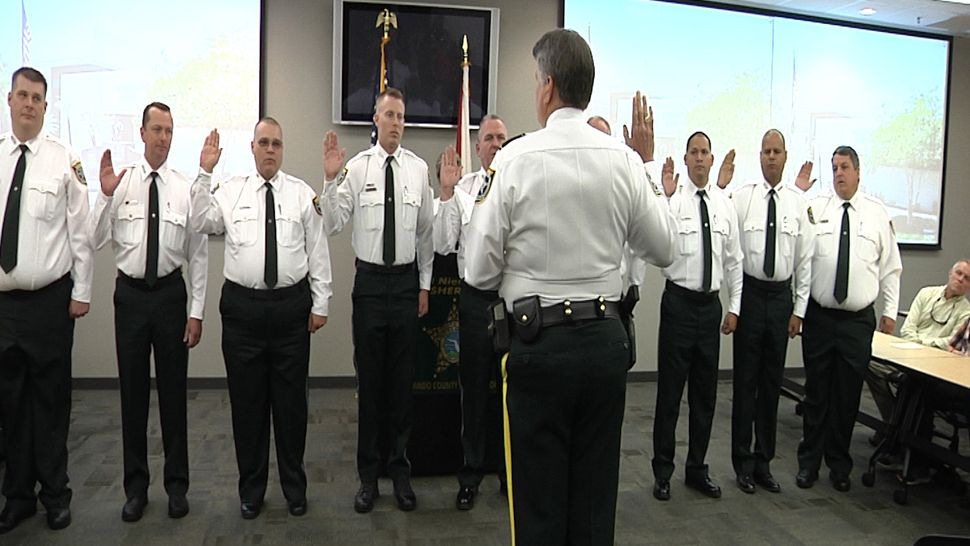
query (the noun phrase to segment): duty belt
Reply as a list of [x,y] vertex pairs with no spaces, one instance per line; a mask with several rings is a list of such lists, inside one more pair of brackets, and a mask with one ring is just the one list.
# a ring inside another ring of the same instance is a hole
[[563,303],[541,308],[542,326],[551,326],[569,322],[601,318],[620,318],[619,302],[609,301],[599,298],[600,299],[575,302],[566,299]]

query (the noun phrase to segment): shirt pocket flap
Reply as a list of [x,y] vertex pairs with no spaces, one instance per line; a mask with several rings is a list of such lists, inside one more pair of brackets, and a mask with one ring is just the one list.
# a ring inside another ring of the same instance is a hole
[[359,193],[358,200],[361,207],[373,207],[381,205],[383,200],[383,192],[379,191],[367,191]]
[[120,205],[117,216],[119,220],[137,220],[145,218],[145,211],[143,206],[137,201],[130,201]]
[[231,218],[232,224],[258,220],[258,213],[256,207],[242,207],[234,210]]
[[406,187],[403,190],[402,201],[404,204],[419,207],[422,202],[422,196],[420,192],[411,189]]
[[29,188],[39,192],[48,194],[53,195],[57,195],[61,186],[58,182],[54,181],[38,181],[36,182],[32,182],[29,186]]
[[756,231],[764,231],[765,227],[765,221],[756,219],[748,219],[744,221],[743,229],[745,232]]

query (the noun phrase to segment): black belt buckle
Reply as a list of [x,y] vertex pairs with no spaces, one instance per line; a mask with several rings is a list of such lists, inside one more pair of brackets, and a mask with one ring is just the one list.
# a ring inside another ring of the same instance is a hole
[[516,325],[516,333],[519,338],[526,343],[530,343],[537,338],[542,327],[542,312],[539,297],[535,295],[513,301],[513,320]]

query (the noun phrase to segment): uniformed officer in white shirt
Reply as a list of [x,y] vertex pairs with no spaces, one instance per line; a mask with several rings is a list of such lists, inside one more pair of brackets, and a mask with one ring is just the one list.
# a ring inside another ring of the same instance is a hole
[[[115,286],[115,329],[119,376],[124,454],[124,487],[127,500],[122,511],[122,520],[129,522],[139,521],[147,503],[150,479],[146,434],[150,395],[150,354],[154,354],[160,420],[165,457],[164,486],[169,497],[168,516],[179,519],[189,512],[186,496],[189,482],[186,404],[186,384],[189,349],[197,345],[201,337],[208,265],[207,236],[188,229],[190,202],[190,180],[167,164],[174,124],[169,106],[155,101],[143,110],[141,134],[146,149],[142,158],[115,175],[110,149],[105,151],[101,163],[101,190],[91,216],[94,247],[99,250],[111,242],[118,270]],[[181,267],[187,268],[191,302],[188,298]]]
[[621,430],[625,406],[626,375],[630,364],[629,340],[620,320],[619,301],[623,287],[619,260],[626,242],[637,256],[659,266],[669,265],[675,241],[670,212],[646,181],[641,160],[627,147],[586,124],[582,110],[589,102],[594,80],[593,57],[587,44],[575,31],[559,29],[545,33],[534,46],[537,118],[542,129],[507,144],[493,159],[491,181],[482,188],[466,237],[465,281],[480,290],[498,290],[511,316],[511,347],[503,370],[507,424],[509,492],[513,540],[520,544],[613,544]]
[[[461,440],[463,451],[463,464],[458,473],[459,489],[456,499],[456,507],[460,510],[471,510],[484,474],[486,447],[490,442],[501,448],[502,438],[487,438],[488,422],[500,425],[501,413],[491,404],[489,384],[492,380],[501,381],[500,356],[495,351],[487,330],[488,322],[487,306],[499,298],[496,290],[480,290],[464,282],[465,250],[468,224],[472,216],[476,196],[487,180],[492,159],[508,138],[506,126],[501,118],[490,113],[481,119],[475,150],[481,163],[481,169],[457,179],[461,172],[454,149],[450,147],[445,153],[441,176],[441,205],[435,216],[434,228],[437,247],[435,252],[446,253],[457,245],[458,274],[462,279],[459,306],[459,329],[460,351],[459,372],[462,414]],[[504,465],[499,466],[500,489],[506,489]],[[491,430],[501,430],[500,426],[493,426]]]
[[249,520],[260,515],[268,477],[270,420],[272,416],[280,483],[291,515],[300,517],[307,512],[306,491],[307,481],[303,463],[308,413],[307,382],[311,334],[326,324],[331,293],[331,272],[328,242],[323,231],[322,212],[315,203],[315,192],[303,181],[281,171],[284,150],[282,128],[274,118],[264,117],[256,124],[251,147],[257,170],[246,176],[236,176],[210,190],[212,171],[220,158],[219,135],[215,130],[207,137],[200,159],[201,170],[191,190],[190,226],[209,235],[225,233],[225,279],[220,306],[223,329],[223,346],[231,404],[233,431],[238,468],[241,517]]
[[[794,337],[800,330],[808,300],[811,278],[810,270],[813,247],[813,230],[808,218],[808,205],[801,192],[782,182],[787,155],[784,137],[780,131],[771,128],[762,138],[760,157],[763,180],[743,186],[732,193],[732,201],[737,213],[744,274],[741,308],[733,344],[734,368],[732,412],[732,459],[738,487],[746,493],[754,493],[757,485],[770,492],[780,492],[780,485],[771,474],[770,465],[775,453],[777,410],[789,336]],[[800,176],[808,176],[803,167]]]
[[902,268],[899,251],[889,215],[880,201],[859,191],[859,159],[855,150],[848,146],[839,146],[832,155],[834,193],[817,197],[810,201],[809,219],[814,222],[815,241],[811,270],[811,294],[803,325],[802,346],[806,377],[803,407],[803,436],[798,448],[798,472],[795,483],[801,488],[811,487],[817,479],[823,456],[830,471],[829,478],[837,491],[849,491],[852,465],[849,447],[860,400],[865,371],[871,357],[871,343],[876,324],[873,304],[880,295],[883,299],[882,316],[877,327],[884,333],[893,333],[898,303],[899,281]]
[[[685,473],[685,484],[713,498],[721,497],[721,489],[710,477],[705,462],[715,407],[720,339],[717,332],[729,335],[735,330],[739,313],[742,288],[742,258],[736,212],[729,198],[716,184],[708,184],[713,160],[710,139],[702,132],[696,132],[688,138],[684,160],[691,183],[673,188],[673,159],[667,158],[663,170],[664,190],[670,198],[669,204],[676,221],[679,248],[671,265],[662,269],[666,282],[661,303],[659,334],[657,399],[653,433],[654,455],[652,463],[655,480],[653,495],[659,500],[670,500],[670,479],[674,469],[675,433],[684,386],[689,387],[689,439]],[[727,285],[729,301],[722,323],[719,293],[722,284]]]
[[[328,132],[324,144],[324,167],[326,179],[321,197],[328,235],[337,234],[353,218],[352,244],[356,258],[356,273],[353,294],[353,329],[359,412],[357,464],[361,485],[355,497],[355,510],[360,513],[369,512],[379,494],[377,481],[382,465],[380,445],[389,445],[386,469],[393,482],[396,502],[401,510],[410,511],[416,508],[416,497],[410,483],[410,465],[406,453],[412,419],[412,395],[419,317],[427,313],[434,255],[432,235],[433,223],[432,196],[426,163],[412,152],[401,147],[405,118],[405,101],[399,89],[387,88],[376,100],[374,121],[377,127],[378,143],[353,157],[342,170],[345,155],[334,132]],[[381,439],[382,427],[389,437]]]
[[[57,138],[41,133],[45,114],[47,83],[41,72],[25,66],[14,72],[7,98],[13,131],[0,136],[0,345],[0,401],[6,457],[3,493],[7,502],[0,516],[0,534],[6,533],[36,513],[38,497],[47,510],[47,524],[53,530],[69,526],[71,493],[67,473],[67,443],[71,402],[71,355],[75,320],[89,311],[93,265],[87,222],[89,208],[86,182],[78,155]],[[34,491],[38,481],[41,486],[39,496]]]

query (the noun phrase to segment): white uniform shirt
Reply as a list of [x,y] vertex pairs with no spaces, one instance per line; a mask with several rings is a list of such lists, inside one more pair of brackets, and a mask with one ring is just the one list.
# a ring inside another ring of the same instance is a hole
[[435,252],[445,255],[455,252],[455,247],[457,242],[457,264],[459,276],[464,279],[465,247],[466,243],[467,227],[471,220],[476,196],[486,181],[488,175],[483,168],[474,173],[470,173],[462,177],[457,184],[452,198],[442,203],[435,216],[434,226],[435,240]]
[[545,128],[515,140],[498,152],[490,166],[495,172],[475,207],[466,239],[465,281],[480,289],[497,289],[509,308],[519,298],[538,295],[544,307],[569,299],[578,301],[602,297],[618,301],[623,286],[619,267],[625,242],[635,255],[661,267],[670,263],[675,242],[674,221],[665,203],[654,193],[646,179],[641,161],[631,149],[586,124],[582,110],[561,107],[550,115]]
[[812,270],[811,297],[823,307],[853,311],[858,311],[875,302],[878,296],[882,294],[884,305],[882,315],[896,320],[898,305],[899,281],[902,268],[899,250],[887,211],[879,200],[858,191],[849,201],[850,253],[848,291],[847,298],[841,304],[836,301],[834,294],[844,200],[834,193],[817,197],[810,202],[810,216],[815,222],[815,249],[813,255]]
[[[118,269],[130,277],[144,279],[147,259],[147,249],[149,196],[152,169],[143,156],[138,162],[128,167],[113,196],[109,197],[100,192],[90,217],[93,246],[100,251],[110,240]],[[202,321],[203,317],[207,280],[208,249],[206,236],[188,228],[189,211],[191,207],[190,182],[182,173],[169,168],[166,162],[157,169],[157,180],[159,220],[158,278],[164,277],[186,264],[190,295],[189,316]]]
[[[343,179],[338,182],[326,181],[320,197],[324,212],[324,226],[329,236],[339,233],[353,216],[352,244],[356,257],[362,261],[383,265],[383,234],[385,195],[385,162],[389,155],[379,144],[358,154],[347,163]],[[419,274],[419,288],[430,290],[434,256],[432,195],[426,163],[414,153],[399,146],[391,156],[394,176],[395,265],[401,265],[416,261]]]
[[[705,187],[710,226],[712,263],[710,290],[714,292],[718,291],[723,283],[727,284],[729,295],[728,312],[738,315],[740,311],[740,303],[742,288],[742,254],[740,246],[737,214],[731,201],[723,191],[711,183]],[[678,187],[669,200],[670,208],[676,220],[676,229],[678,233],[678,248],[673,263],[662,271],[665,277],[681,287],[698,292],[702,291],[703,275],[703,234],[701,225],[699,188],[690,182]]]
[[[226,279],[245,287],[255,289],[267,289],[264,279],[265,252],[266,194],[265,181],[256,171],[247,176],[236,176],[210,190],[211,175],[201,171],[191,189],[190,227],[211,235],[226,234],[224,275]],[[270,181],[276,207],[276,223],[278,282],[274,288],[282,288],[293,285],[308,277],[312,296],[312,313],[327,317],[332,283],[328,242],[323,232],[322,216],[314,206],[315,192],[303,181],[279,171]]]
[[[86,303],[90,302],[93,267],[93,252],[90,243],[87,221],[89,206],[86,184],[77,154],[55,137],[43,134],[27,142],[26,168],[21,198],[17,265],[9,274],[0,269],[0,291],[21,290],[35,290],[45,287],[70,272],[74,282],[71,299]],[[0,227],[4,215],[15,168],[21,154],[19,147],[21,143],[11,132],[0,135]]]
[[775,187],[775,260],[774,275],[769,278],[764,274],[766,231],[769,191],[772,187],[765,181],[743,186],[732,193],[731,199],[736,210],[741,234],[740,241],[743,257],[743,273],[760,280],[776,282],[792,278],[794,301],[793,314],[804,319],[811,284],[811,260],[814,247],[814,230],[807,213],[808,204],[801,192],[786,184],[780,183]]

